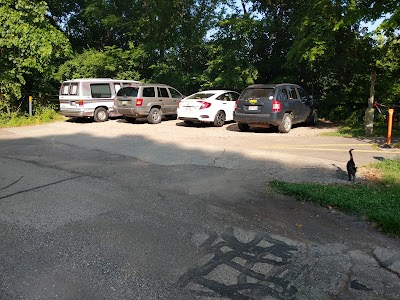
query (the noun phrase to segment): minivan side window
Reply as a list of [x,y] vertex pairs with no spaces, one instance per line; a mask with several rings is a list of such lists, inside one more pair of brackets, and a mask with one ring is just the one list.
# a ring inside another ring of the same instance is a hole
[[90,85],[92,98],[111,98],[111,91],[110,86],[107,82],[106,84],[92,84]]
[[158,96],[161,97],[165,97],[169,98],[169,95],[167,89],[163,87],[158,87]]
[[182,95],[176,90],[172,88],[169,88],[170,93],[172,98],[182,98]]
[[154,87],[144,87],[143,90],[143,97],[155,97],[155,91]]

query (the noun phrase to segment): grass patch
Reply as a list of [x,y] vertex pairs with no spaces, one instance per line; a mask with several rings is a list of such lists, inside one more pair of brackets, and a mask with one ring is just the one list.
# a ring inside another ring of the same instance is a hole
[[[330,136],[351,137],[365,137],[365,131],[364,127],[358,126],[353,126],[345,125],[340,127],[337,131],[331,132],[326,132],[321,134],[321,135]],[[376,126],[373,128],[373,132],[372,136],[375,137],[383,137],[387,136],[387,127],[383,126]],[[392,129],[392,136],[395,136],[400,137],[400,131],[397,127]]]
[[[320,135],[327,136],[350,137],[358,138],[362,138],[366,137],[365,134],[365,130],[363,126],[357,125],[342,125],[338,130],[331,132],[325,132]],[[387,127],[385,126],[374,126],[373,131],[372,137],[386,137],[387,135]],[[400,138],[400,128],[396,126],[392,128],[392,137],[395,137]]]
[[14,112],[9,114],[5,113],[0,114],[0,128],[13,127],[25,126],[41,124],[47,123],[55,121],[59,121],[64,120],[64,117],[57,113],[53,108],[48,108],[46,107],[35,110],[33,116],[29,116],[29,114],[23,114]]
[[354,214],[360,217],[366,217],[369,221],[374,222],[381,231],[392,236],[400,236],[400,159],[395,160],[385,160],[381,162],[371,164],[369,167],[371,171],[378,170],[380,177],[379,181],[363,185],[361,184],[349,185],[306,183],[291,183],[279,181],[271,181],[270,186],[273,190],[283,194],[293,196],[300,200],[313,202],[322,206],[331,206],[345,212]]

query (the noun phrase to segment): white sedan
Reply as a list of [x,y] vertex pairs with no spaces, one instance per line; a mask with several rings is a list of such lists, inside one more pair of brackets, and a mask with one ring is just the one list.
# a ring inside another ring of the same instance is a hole
[[235,103],[239,96],[238,92],[227,90],[206,90],[191,95],[181,100],[177,111],[178,119],[183,120],[185,124],[190,125],[196,122],[205,122],[212,123],[216,126],[219,127],[224,125],[226,121],[233,121],[233,114],[235,107]]

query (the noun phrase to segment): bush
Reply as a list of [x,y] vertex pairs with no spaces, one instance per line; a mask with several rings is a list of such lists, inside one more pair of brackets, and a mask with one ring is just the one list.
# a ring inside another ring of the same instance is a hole
[[29,117],[29,113],[17,111],[19,112],[4,113],[0,114],[0,127],[12,127],[25,126],[46,123],[58,120],[62,120],[63,117],[57,113],[55,108],[52,104],[48,106],[36,106],[33,111],[33,115]]

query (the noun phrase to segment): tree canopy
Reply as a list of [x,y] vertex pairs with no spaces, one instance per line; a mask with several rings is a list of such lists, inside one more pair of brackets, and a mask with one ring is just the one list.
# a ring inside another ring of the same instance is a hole
[[[369,96],[369,82],[372,71],[377,73],[377,94],[379,101],[397,105],[400,99],[399,58],[400,0],[377,1],[369,0],[350,1],[346,0],[277,0],[273,1],[201,0],[51,0],[45,1],[0,0],[0,76],[2,109],[16,107],[22,97],[28,93],[37,95],[54,94],[62,80],[80,77],[109,77],[171,84],[186,94],[207,88],[225,88],[240,91],[249,84],[288,81],[300,84],[322,101],[322,116],[330,118],[348,117],[351,112],[365,107]],[[375,32],[369,32],[366,23],[378,21],[383,17],[383,21]]]

